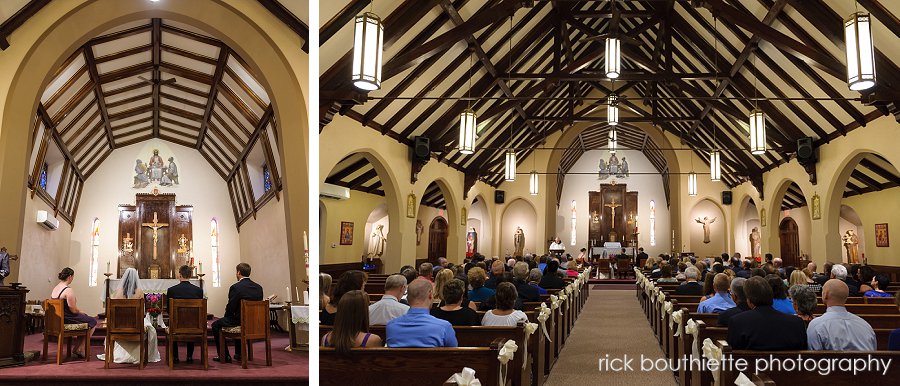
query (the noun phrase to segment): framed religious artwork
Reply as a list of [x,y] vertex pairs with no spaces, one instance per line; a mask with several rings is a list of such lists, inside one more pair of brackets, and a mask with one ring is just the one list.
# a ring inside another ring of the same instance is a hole
[[765,208],[762,208],[760,211],[760,222],[762,227],[766,227],[767,225],[766,213]]
[[407,198],[406,216],[409,218],[415,218],[416,216],[416,197],[414,194],[410,193]]
[[812,214],[812,219],[815,220],[821,219],[821,209],[820,198],[818,194],[816,192],[812,198],[811,210]]
[[466,226],[467,222],[467,208],[463,206],[461,210],[461,218],[460,225],[462,226]]
[[340,245],[353,245],[353,236],[354,222],[341,222],[340,241]]
[[875,237],[876,247],[889,247],[889,240],[888,223],[882,223],[880,224],[875,224]]

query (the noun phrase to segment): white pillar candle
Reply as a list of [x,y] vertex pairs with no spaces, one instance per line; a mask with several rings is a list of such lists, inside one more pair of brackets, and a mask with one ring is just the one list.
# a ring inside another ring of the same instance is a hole
[[198,273],[202,274],[202,262],[199,262]]
[[291,302],[291,294],[289,288],[289,286],[286,286],[286,300],[287,302]]
[[303,294],[303,299],[304,305],[309,305],[309,291],[304,291]]
[[302,298],[300,298],[299,288],[297,287],[295,287],[296,297],[298,300]]
[[304,250],[307,251],[309,250],[308,245],[308,239],[307,232],[305,231],[303,232]]

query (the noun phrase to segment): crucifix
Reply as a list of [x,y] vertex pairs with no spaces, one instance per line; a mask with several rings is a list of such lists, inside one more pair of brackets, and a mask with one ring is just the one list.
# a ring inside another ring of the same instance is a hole
[[158,230],[161,228],[170,226],[167,224],[162,224],[158,223],[158,216],[157,212],[154,212],[153,221],[152,223],[143,223],[140,225],[153,229],[153,261],[157,260],[158,235]]
[[614,197],[612,201],[610,204],[603,205],[610,208],[611,210],[611,216],[610,220],[614,225],[615,217],[615,209],[618,207],[623,206],[620,204],[616,204],[615,199]]

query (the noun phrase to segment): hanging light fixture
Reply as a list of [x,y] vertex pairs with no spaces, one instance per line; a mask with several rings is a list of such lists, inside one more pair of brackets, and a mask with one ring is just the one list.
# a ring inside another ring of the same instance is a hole
[[610,129],[608,143],[608,149],[611,155],[612,154],[616,154],[617,148],[617,132],[615,127],[611,127]]
[[871,18],[869,14],[856,11],[844,22],[847,64],[848,82],[850,90],[859,91],[868,89],[874,86],[876,81],[874,58],[874,49],[871,28]]
[[381,86],[383,51],[383,25],[381,19],[372,12],[365,12],[355,18],[353,57],[352,80],[355,87],[368,91],[378,90]]
[[[716,134],[716,125],[713,128],[713,148],[710,153],[710,181],[717,182],[721,180],[721,152],[717,149]],[[714,53],[714,64],[716,73],[718,74],[718,55],[717,44],[718,40],[717,29],[717,18],[714,17],[714,38],[715,44]]]
[[530,193],[533,197],[534,196],[538,195],[538,174],[536,170],[532,170],[530,174]]
[[615,37],[609,37],[606,39],[605,50],[605,62],[606,76],[609,78],[614,79],[619,77],[621,70],[621,59],[620,40]]
[[506,151],[506,155],[505,180],[510,182],[515,181],[516,173],[516,153],[514,149],[511,148]]
[[697,174],[692,171],[688,174],[688,195],[692,197],[696,196],[697,194],[698,189],[697,182]]
[[468,106],[460,115],[460,135],[458,147],[459,152],[466,155],[474,153],[474,146],[476,134],[477,120],[477,115],[471,107],[471,71],[473,66],[471,52],[470,54],[469,80],[468,101]]
[[[758,77],[754,77],[754,109],[751,111],[749,119],[749,140],[751,153],[755,155],[760,155],[766,153],[766,146],[765,113],[758,108],[757,91],[756,82]],[[754,57],[754,68],[756,65],[756,57]]]
[[720,150],[712,150],[710,153],[710,175],[711,181],[717,182],[721,180],[721,173],[720,154]]
[[607,123],[611,126],[617,125],[619,121],[619,117],[618,98],[617,94],[613,93],[614,94],[609,95],[607,103],[608,107]]

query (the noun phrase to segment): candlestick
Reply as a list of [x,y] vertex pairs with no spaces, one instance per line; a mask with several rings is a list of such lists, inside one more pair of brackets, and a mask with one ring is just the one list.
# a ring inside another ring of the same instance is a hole
[[286,300],[287,302],[291,302],[292,299],[291,294],[289,288],[289,286],[286,286]]
[[295,287],[296,295],[296,297],[298,300],[301,299],[299,291],[299,288],[297,287]]

